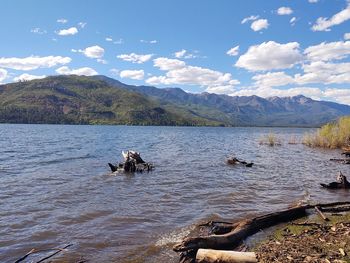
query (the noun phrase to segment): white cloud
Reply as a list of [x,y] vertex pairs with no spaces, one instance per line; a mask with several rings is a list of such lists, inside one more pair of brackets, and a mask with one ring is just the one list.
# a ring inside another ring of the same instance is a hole
[[339,84],[350,83],[350,63],[326,63],[321,61],[317,61],[311,63],[307,65],[303,65],[304,75],[296,74],[294,79],[300,84],[310,83],[333,84]]
[[277,86],[282,86],[294,83],[294,81],[293,77],[290,76],[285,74],[284,72],[267,72],[269,73],[256,75],[251,79],[255,80],[255,85],[258,86],[272,87]]
[[56,20],[57,23],[61,23],[64,24],[68,22],[68,20],[63,18],[59,19]]
[[124,43],[124,40],[121,38],[117,40],[112,43],[117,44],[119,45]]
[[224,86],[217,86],[205,88],[207,89],[205,91],[209,93],[222,94],[230,94],[234,92],[235,90],[233,86],[231,85],[228,85]]
[[37,27],[37,28],[30,29],[32,30],[29,32],[36,34],[43,35],[41,34],[45,34],[48,32],[46,30],[42,29],[41,29]]
[[322,17],[319,17],[316,22],[312,27],[311,29],[314,31],[330,31],[330,27],[332,27],[336,25],[338,25],[350,19],[350,5],[349,3],[347,7],[331,17],[330,19]]
[[337,60],[345,58],[350,54],[350,41],[337,41],[339,42],[334,42],[326,43],[324,42],[320,44],[306,48],[304,52],[308,59],[314,61],[322,60],[323,61],[333,60]]
[[87,57],[92,58],[96,58],[98,59],[103,57],[104,53],[104,49],[101,47],[97,45],[93,46],[91,46],[86,48],[83,50],[79,50],[79,52],[81,52]]
[[78,33],[78,29],[75,27],[71,27],[71,28],[59,30],[59,31],[55,33],[61,36],[63,36],[74,35]]
[[117,56],[117,58],[122,59],[122,60],[138,64],[142,64],[142,63],[146,62],[152,58],[153,54],[146,54],[142,55],[142,54],[131,53],[129,54],[122,54]]
[[254,21],[251,25],[251,29],[254,31],[259,31],[263,29],[267,29],[269,25],[268,20],[266,19],[261,19]]
[[57,73],[63,75],[80,75],[89,76],[98,75],[98,72],[97,72],[93,69],[89,67],[84,67],[76,69],[71,69],[66,66],[64,66],[57,69],[56,70]]
[[329,88],[325,90],[324,95],[327,97],[334,99],[336,102],[350,105],[350,89],[341,89]]
[[120,77],[123,78],[128,78],[136,80],[142,80],[144,77],[144,70],[124,70],[120,72]]
[[291,25],[294,26],[297,20],[297,18],[296,17],[292,17],[289,22],[290,22]]
[[109,42],[112,42],[114,40],[110,37],[106,37],[105,40]]
[[246,53],[240,56],[235,66],[237,67],[244,68],[251,71],[259,71],[290,68],[302,60],[302,56],[299,51],[299,44],[296,42],[291,42],[286,44],[282,44],[272,41],[264,42],[259,45],[251,46]]
[[228,55],[231,56],[237,56],[239,52],[239,45],[234,47],[233,47],[225,53]]
[[293,10],[289,7],[280,7],[279,9],[278,7],[277,14],[280,15],[289,15],[293,13]]
[[350,40],[350,33],[345,33],[344,36],[344,40]]
[[185,59],[196,58],[197,56],[193,54],[190,53],[189,54],[187,50],[183,49],[179,51],[174,53],[174,56],[177,58],[183,58]]
[[232,79],[231,73],[224,73],[217,71],[205,68],[193,66],[185,65],[187,64],[183,61],[175,59],[171,59],[162,57],[153,60],[154,66],[159,68],[161,70],[166,71],[165,75],[161,76],[154,76],[147,79],[146,82],[153,85],[161,84],[168,85],[178,84],[189,85],[197,85],[203,87],[212,92],[214,90],[222,90],[220,91],[231,89],[236,85],[239,84],[239,80]]
[[164,57],[160,57],[153,60],[154,64],[154,66],[159,68],[160,70],[167,71],[179,69],[185,67],[186,63],[183,61],[176,59],[171,59]]
[[302,64],[303,74],[295,74],[294,76],[290,76],[283,72],[269,72],[265,74],[260,74],[256,75],[251,79],[255,80],[254,87],[276,87],[283,86],[291,84],[299,85],[312,84],[323,84],[321,85],[330,84],[350,84],[350,63],[328,63],[320,61],[316,61],[309,64]]
[[85,28],[85,27],[87,23],[85,22],[79,22],[78,25],[81,29]]
[[51,56],[42,57],[34,56],[29,56],[31,57],[19,58],[14,57],[10,58],[3,58],[5,57],[0,58],[0,67],[8,68],[18,70],[33,70],[39,68],[49,68],[53,67],[57,65],[62,65],[67,64],[71,62],[71,57]]
[[242,20],[241,23],[242,24],[244,24],[249,21],[253,21],[258,19],[259,17],[260,16],[256,16],[252,15],[252,16],[247,17]]
[[98,62],[102,64],[108,64],[108,62],[104,59],[98,58],[97,61]]
[[156,40],[145,40],[141,39],[140,42],[142,43],[155,44],[159,42]]
[[185,49],[181,49],[183,50],[174,53],[175,57],[177,58],[181,58],[185,55],[187,51]]
[[319,84],[323,85],[330,84],[350,84],[350,63],[328,63],[321,61],[316,61],[309,64],[303,64],[302,66],[303,74],[298,73],[293,76],[289,76],[284,72],[269,72],[265,74],[260,74],[256,75],[251,79],[255,80],[254,87],[275,87],[284,86],[290,84],[300,85],[311,84]]
[[316,3],[320,0],[308,0],[309,3]]
[[36,79],[42,79],[46,77],[46,75],[33,75],[25,73],[23,74],[21,74],[21,75],[14,78],[13,81],[17,82],[20,81],[28,81]]
[[0,67],[0,83],[7,78],[7,76],[8,72],[4,69],[1,69]]

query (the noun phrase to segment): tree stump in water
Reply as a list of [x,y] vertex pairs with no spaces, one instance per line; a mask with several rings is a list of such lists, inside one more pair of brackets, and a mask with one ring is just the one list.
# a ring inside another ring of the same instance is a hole
[[141,157],[139,152],[131,151],[124,152],[123,150],[122,154],[124,158],[124,162],[120,163],[116,165],[109,163],[108,164],[112,172],[116,172],[120,171],[128,173],[133,173],[137,172],[139,173],[152,171],[153,167],[153,164],[145,162]]

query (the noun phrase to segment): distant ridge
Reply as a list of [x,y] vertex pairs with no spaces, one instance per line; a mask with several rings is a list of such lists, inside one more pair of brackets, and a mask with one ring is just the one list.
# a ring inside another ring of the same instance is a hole
[[326,101],[316,101],[301,95],[290,97],[277,97],[263,98],[256,96],[230,96],[206,93],[196,94],[187,93],[179,88],[158,88],[150,86],[138,86],[128,85],[114,79],[99,75],[90,77],[71,75],[67,76],[52,76],[42,79],[0,85],[0,123],[51,123],[82,124],[116,124],[139,125],[168,125],[201,126],[280,126],[303,127],[316,127],[345,115],[350,115],[350,106]]
[[[221,115],[215,118],[225,122],[228,118],[231,126],[236,124],[246,126],[295,126],[316,127],[345,115],[350,115],[350,106],[327,101],[316,101],[302,95],[298,95],[293,97],[276,97],[263,98],[256,96],[233,96],[214,94],[205,92],[198,94],[187,93],[179,88],[158,88],[150,86],[135,86],[122,84],[122,88],[129,90],[161,100],[193,108],[201,106],[207,108],[220,111]],[[111,85],[117,87],[120,82],[111,78],[104,76],[97,76],[93,77],[107,82]],[[203,111],[201,114],[206,115]]]

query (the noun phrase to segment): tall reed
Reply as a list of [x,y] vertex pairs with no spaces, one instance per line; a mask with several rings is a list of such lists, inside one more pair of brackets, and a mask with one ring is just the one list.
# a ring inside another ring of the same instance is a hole
[[273,146],[279,146],[281,145],[281,141],[274,133],[270,133],[266,135],[261,138],[260,137],[259,144],[262,145],[268,145],[272,147]]

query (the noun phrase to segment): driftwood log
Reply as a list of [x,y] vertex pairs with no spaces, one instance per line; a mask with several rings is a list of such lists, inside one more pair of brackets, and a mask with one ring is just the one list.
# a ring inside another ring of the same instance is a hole
[[225,249],[230,248],[232,249],[236,247],[247,237],[265,228],[275,225],[279,223],[284,222],[302,217],[306,215],[306,210],[309,206],[301,206],[299,207],[293,208],[274,213],[269,214],[242,221],[236,225],[230,232],[220,235],[212,235],[204,237],[188,238],[179,244],[174,246],[174,251],[179,252],[194,249],[204,248],[217,249]]
[[203,249],[199,249],[196,255],[196,262],[199,263],[216,263],[220,262],[233,263],[256,263],[257,261],[256,254],[253,252],[249,252],[227,251],[223,250]]
[[[196,255],[198,254],[199,249],[204,249],[223,250],[228,249],[232,250],[236,248],[248,237],[258,232],[263,229],[285,222],[291,221],[303,217],[307,215],[307,210],[312,208],[314,209],[317,207],[319,211],[325,211],[325,209],[336,208],[343,211],[342,207],[346,206],[350,208],[350,202],[334,202],[336,203],[331,203],[311,205],[305,205],[291,208],[281,211],[267,214],[250,219],[243,220],[239,222],[231,224],[227,222],[210,222],[200,226],[208,226],[216,230],[210,233],[221,233],[219,234],[212,234],[207,236],[186,238],[180,243],[176,244],[173,248],[174,251],[181,252],[181,262],[195,262]],[[207,261],[210,262],[232,262],[230,261]]]

